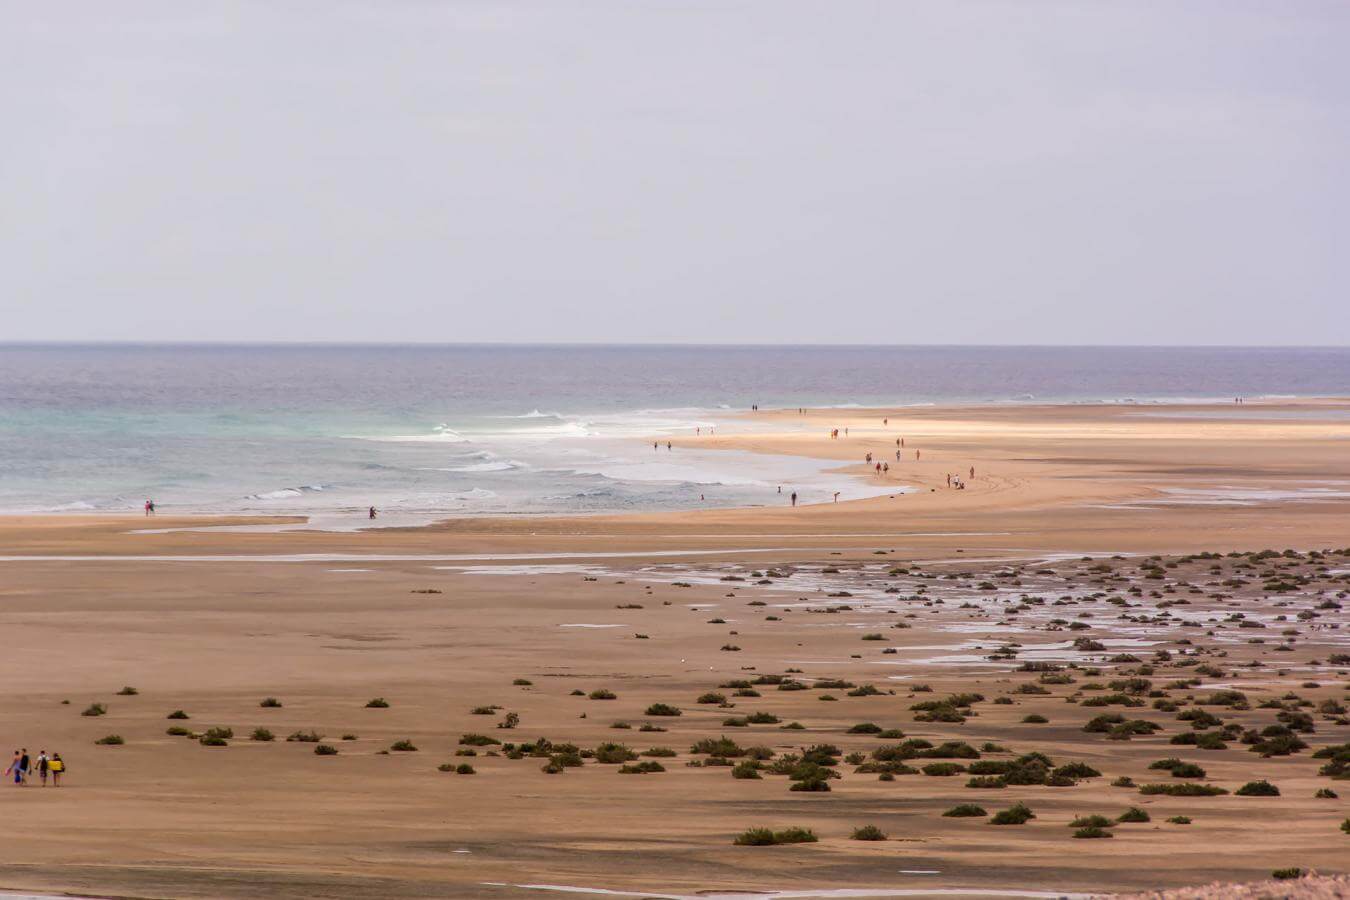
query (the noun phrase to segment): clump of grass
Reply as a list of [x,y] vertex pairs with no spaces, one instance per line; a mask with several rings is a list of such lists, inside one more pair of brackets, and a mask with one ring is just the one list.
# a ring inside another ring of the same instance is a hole
[[472,775],[476,774],[476,770],[471,764],[465,763],[461,763],[455,767],[455,773],[459,775]]
[[1303,877],[1305,873],[1299,867],[1291,867],[1287,868],[1277,869],[1272,871],[1272,878],[1278,880],[1286,880],[1295,879]]
[[1277,786],[1265,780],[1259,780],[1246,783],[1235,791],[1236,796],[1280,796],[1280,792]]
[[95,745],[110,746],[122,746],[125,742],[122,736],[115,734],[110,734],[95,741]]
[[233,739],[235,735],[231,727],[212,727],[206,731],[205,735],[208,737],[224,739]]
[[1081,828],[1095,827],[1098,828],[1108,828],[1115,824],[1112,820],[1104,816],[1098,815],[1091,815],[1078,817],[1071,821],[1068,827]]
[[887,835],[874,825],[865,825],[854,830],[850,836],[850,839],[864,841],[886,841]]
[[945,817],[983,817],[988,815],[987,811],[982,807],[975,804],[960,804],[949,809],[941,815]]
[[199,738],[199,742],[202,746],[213,747],[221,747],[229,745],[227,739],[221,735],[208,732]]
[[307,732],[301,731],[294,732],[285,739],[288,742],[319,743],[324,736],[312,730]]
[[1130,807],[1127,811],[1119,816],[1116,821],[1119,823],[1141,823],[1151,821],[1150,814],[1146,811],[1137,807]]
[[748,829],[736,837],[732,843],[739,846],[765,846],[785,844],[807,843],[819,841],[817,837],[810,829],[792,827],[777,831],[767,828],[759,827]]
[[486,735],[471,733],[466,733],[459,739],[458,744],[466,746],[482,746],[497,745],[501,743],[499,740]]
[[390,750],[398,752],[415,752],[419,749],[408,739],[402,739],[390,745]]
[[1030,714],[1023,717],[1022,722],[1026,724],[1045,724],[1049,722],[1048,718],[1039,714]]
[[644,714],[649,716],[676,717],[681,716],[682,712],[679,708],[663,703],[653,703],[646,708]]
[[1111,787],[1130,788],[1134,788],[1136,785],[1132,778],[1128,776],[1119,776],[1110,783]]
[[1184,782],[1185,783],[1145,784],[1139,787],[1140,793],[1146,795],[1161,795],[1191,797],[1206,796],[1214,796],[1228,794],[1227,790],[1213,785]]
[[1317,799],[1337,799],[1338,795],[1335,791],[1328,788],[1321,788],[1315,793],[1314,798]]
[[1109,831],[1098,826],[1090,826],[1077,829],[1071,836],[1076,839],[1110,839],[1115,836]]
[[706,692],[698,697],[696,702],[700,704],[722,704],[726,702],[726,696],[718,692]]
[[262,708],[281,708],[283,705],[280,700],[274,697],[266,697],[258,704]]
[[658,773],[666,771],[665,767],[653,760],[648,760],[630,764],[626,764],[621,766],[618,770],[619,774],[634,774],[641,775],[654,773]]
[[390,704],[382,697],[378,697],[370,700],[365,704],[365,708],[389,708]]
[[616,743],[603,743],[593,751],[596,762],[606,764],[616,764],[630,762],[638,759],[638,755],[625,745]]
[[314,750],[315,755],[324,756],[329,756],[338,755],[338,749],[328,744],[318,743]]
[[617,694],[610,690],[605,688],[598,688],[591,691],[588,695],[588,699],[595,700],[612,700],[617,699]]
[[1019,803],[995,813],[989,824],[1000,825],[1021,825],[1036,817],[1033,811],[1023,803]]
[[166,719],[173,720],[186,720],[191,717],[183,710],[179,709],[172,712],[166,716]]
[[260,727],[254,729],[250,736],[250,740],[261,742],[271,742],[275,740],[274,734],[268,729]]
[[942,777],[953,776],[965,771],[965,766],[956,763],[948,762],[940,762],[924,765],[921,770],[925,775]]
[[1192,823],[1192,819],[1190,817],[1181,815],[1171,817],[1166,820],[1168,823],[1182,825],[1188,825]]
[[733,778],[745,780],[758,780],[763,779],[759,771],[761,767],[759,762],[754,760],[743,760],[732,768],[731,774]]
[[120,696],[135,696],[139,694],[139,690],[131,686],[125,686],[116,693]]
[[96,717],[104,715],[108,712],[105,705],[100,703],[93,703],[80,713],[86,717]]
[[533,682],[527,679],[521,678],[517,678],[512,681],[512,685],[517,686],[532,686]]
[[166,734],[170,736],[190,736],[192,733],[190,729],[180,726],[172,726],[166,729]]

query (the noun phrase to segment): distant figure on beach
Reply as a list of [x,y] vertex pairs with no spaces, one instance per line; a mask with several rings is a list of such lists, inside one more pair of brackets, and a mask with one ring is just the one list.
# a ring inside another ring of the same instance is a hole
[[22,771],[20,767],[21,754],[19,750],[14,751],[14,757],[10,765],[5,771],[6,777],[12,774],[14,785],[22,785]]
[[49,764],[49,769],[51,774],[54,787],[60,787],[60,777],[66,770],[66,766],[59,753],[53,753],[52,758]]
[[882,470],[882,464],[878,462],[875,465],[875,471],[877,475],[880,475]]
[[872,461],[872,453],[868,452],[865,457],[865,461],[870,464]]
[[40,750],[36,763],[36,769],[42,786],[46,787],[50,766],[50,760],[45,750]]
[[668,452],[672,451],[672,444],[669,440],[666,445],[667,447]]
[[905,439],[902,437],[899,442],[900,447],[903,448],[905,447]]
[[659,442],[654,441],[653,446],[654,451],[658,450],[659,448]]
[[917,462],[920,458],[920,451],[916,449],[915,456]]
[[790,496],[791,504],[794,508],[797,504],[798,497],[797,492],[793,491]]
[[887,462],[882,464],[882,470],[884,474],[889,474],[889,462]]
[[782,486],[778,485],[777,490],[777,492],[780,496],[782,493]]
[[950,473],[946,473],[946,479],[947,487],[951,488],[952,482],[952,477]]
[[377,511],[374,506],[370,506],[368,512],[368,518],[372,520],[376,519],[377,515]]
[[155,513],[155,505],[153,500],[147,499],[144,504],[146,516],[153,516]]
[[901,459],[901,452],[900,450],[896,450],[895,457],[898,463]]
[[837,504],[840,493],[839,491],[835,491],[833,495],[833,501]]
[[883,424],[884,426],[888,425],[888,418],[884,418],[883,420]]
[[969,477],[973,480],[975,476],[975,470],[973,466],[969,470]]

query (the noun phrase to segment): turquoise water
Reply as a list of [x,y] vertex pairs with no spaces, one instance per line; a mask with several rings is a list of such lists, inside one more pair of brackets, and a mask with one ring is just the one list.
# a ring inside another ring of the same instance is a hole
[[1127,348],[335,346],[60,346],[0,345],[0,511],[135,510],[150,496],[164,512],[295,512],[349,515],[368,505],[408,515],[613,511],[782,502],[776,488],[797,489],[806,502],[867,491],[855,480],[827,475],[815,461],[734,453],[653,450],[649,436],[686,435],[757,403],[763,407],[1042,401],[1114,402],[1350,393],[1350,349]]

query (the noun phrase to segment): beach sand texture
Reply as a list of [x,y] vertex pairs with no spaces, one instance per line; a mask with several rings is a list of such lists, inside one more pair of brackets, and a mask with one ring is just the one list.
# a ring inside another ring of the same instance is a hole
[[[1219,406],[1044,406],[759,412],[755,430],[676,439],[674,445],[824,457],[865,479],[864,453],[892,463],[888,483],[914,491],[837,504],[617,516],[448,520],[433,526],[347,532],[267,531],[271,521],[68,515],[0,520],[5,638],[0,721],[12,746],[59,751],[71,763],[65,786],[0,789],[7,830],[0,887],[132,897],[545,897],[564,886],[652,897],[735,891],[920,891],[1093,893],[1265,878],[1284,866],[1344,873],[1350,854],[1350,783],[1321,775],[1316,749],[1346,744],[1349,555],[1307,553],[1350,546],[1350,402],[1330,400]],[[829,792],[789,791],[789,775],[738,778],[691,747],[722,735],[781,757],[821,743],[838,746]],[[504,742],[671,748],[660,772],[630,775],[596,759],[546,775],[549,754],[510,759],[500,744],[462,745],[466,733]],[[923,774],[924,765],[991,763],[991,773],[1034,751],[1101,772],[1066,783],[967,788],[970,772]],[[890,782],[844,758],[912,740],[967,743],[980,758],[928,756],[915,744]],[[812,828],[819,842],[767,848],[732,844],[751,826]],[[1037,815],[1023,826],[941,815],[961,802],[999,811],[1021,801]],[[1136,806],[1150,821],[1113,825],[1111,839],[1073,839],[1076,816],[1119,816]],[[1121,776],[1147,783],[1215,784],[1228,794],[1182,798],[1110,785]],[[1154,722],[1161,730],[1121,740],[1083,727],[1101,714]],[[1309,745],[1286,755],[1253,753],[1243,734],[1269,729]],[[913,705],[965,693],[984,697],[930,720]],[[164,733],[168,727],[234,729],[226,747]],[[1222,751],[1171,742],[1176,735],[1220,733],[1231,725]],[[805,684],[804,690],[720,687],[769,675]],[[1170,756],[1202,767],[1204,775],[1185,779],[1149,765]],[[340,752],[330,757],[286,736],[312,730]],[[1296,549],[1291,556],[1192,558],[1187,554]],[[1264,779],[1278,786],[1279,797],[1237,796],[1237,787]],[[1177,715],[1190,709],[1222,720],[1199,731]],[[853,829],[871,823],[889,840],[850,841]],[[904,732],[894,739],[849,730],[865,722]],[[1237,706],[1206,703],[1226,690],[1244,694]],[[653,703],[679,707],[679,717],[647,714]],[[724,723],[763,712],[764,724]],[[474,775],[437,770],[468,763]],[[248,739],[261,726],[277,740]],[[123,746],[94,745],[114,733]]]

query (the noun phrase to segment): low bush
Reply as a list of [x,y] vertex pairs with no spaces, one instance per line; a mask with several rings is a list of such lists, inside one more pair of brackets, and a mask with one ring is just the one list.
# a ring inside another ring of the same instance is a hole
[[1019,802],[1013,806],[998,812],[990,819],[990,824],[997,825],[1021,825],[1036,817],[1029,807]]
[[941,814],[945,817],[983,817],[989,814],[984,808],[974,804],[958,804]]
[[1280,791],[1277,787],[1268,781],[1264,780],[1260,780],[1246,783],[1235,791],[1236,796],[1280,796]]
[[850,836],[850,839],[864,841],[886,841],[887,835],[874,825],[867,825],[855,829]]

